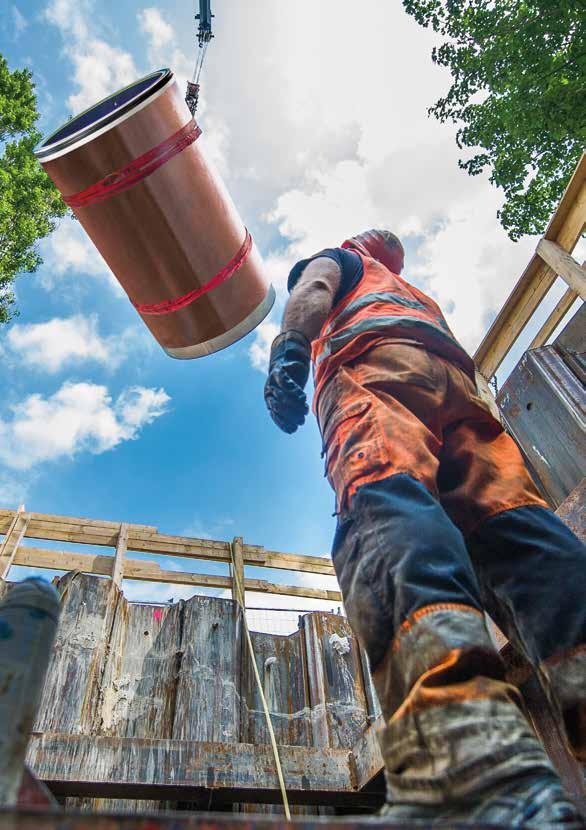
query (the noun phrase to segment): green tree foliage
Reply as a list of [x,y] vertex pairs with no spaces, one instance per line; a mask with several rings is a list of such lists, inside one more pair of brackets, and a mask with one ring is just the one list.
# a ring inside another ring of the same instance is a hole
[[542,233],[586,144],[586,0],[404,0],[404,8],[423,26],[432,28],[446,39],[431,55],[435,63],[450,68],[453,83],[446,96],[437,101],[429,111],[442,122],[452,121],[459,125],[457,136],[458,146],[474,148],[475,155],[460,161],[460,166],[473,176],[490,167],[490,180],[504,190],[506,199],[499,216],[503,226],[514,241],[524,234]]
[[0,323],[6,323],[14,314],[14,296],[12,288],[15,277],[20,273],[34,271],[42,261],[35,246],[37,241],[53,230],[56,218],[65,214],[66,208],[55,188],[34,157],[32,151],[41,137],[35,126],[38,116],[32,74],[27,70],[10,71],[4,58],[0,56]]

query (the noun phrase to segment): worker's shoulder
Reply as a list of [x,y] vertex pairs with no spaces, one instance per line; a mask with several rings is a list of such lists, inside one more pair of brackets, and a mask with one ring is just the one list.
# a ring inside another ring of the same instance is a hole
[[340,247],[336,248],[326,248],[309,257],[299,261],[294,265],[289,274],[287,286],[290,293],[301,277],[308,264],[315,259],[323,258],[332,260],[339,266],[341,275],[340,288],[338,292],[339,297],[343,296],[357,284],[363,273],[363,264],[359,255],[351,251]]

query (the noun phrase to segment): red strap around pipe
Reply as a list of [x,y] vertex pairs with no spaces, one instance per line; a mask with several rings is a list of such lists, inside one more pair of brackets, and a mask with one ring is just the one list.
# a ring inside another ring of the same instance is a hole
[[131,188],[135,184],[148,176],[196,140],[201,133],[201,128],[192,120],[175,133],[131,162],[125,167],[109,174],[93,185],[77,193],[67,197],[63,197],[65,203],[72,208],[82,208],[99,203],[112,196]]
[[164,315],[178,310],[188,305],[203,295],[227,280],[243,265],[252,247],[252,237],[247,229],[245,239],[237,253],[213,278],[203,285],[179,297],[153,304],[138,304],[133,302],[134,307],[141,315]]

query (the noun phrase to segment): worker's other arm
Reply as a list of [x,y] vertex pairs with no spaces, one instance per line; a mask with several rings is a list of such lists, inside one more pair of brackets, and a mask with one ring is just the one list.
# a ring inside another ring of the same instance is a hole
[[285,432],[291,433],[304,423],[308,408],[304,388],[308,378],[311,358],[311,341],[317,337],[330,312],[341,281],[341,272],[337,263],[327,257],[320,257],[309,262],[291,293],[284,313],[281,333],[272,344],[268,377],[265,387],[265,400],[273,421]]

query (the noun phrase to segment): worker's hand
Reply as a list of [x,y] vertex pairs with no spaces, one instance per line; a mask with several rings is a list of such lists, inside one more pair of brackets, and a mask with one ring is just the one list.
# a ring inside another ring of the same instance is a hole
[[264,396],[270,415],[278,427],[288,433],[293,433],[304,423],[308,410],[307,400],[303,389],[308,379],[312,346],[305,336],[297,331],[288,331],[281,334],[274,340],[271,349],[268,378],[264,390]]

